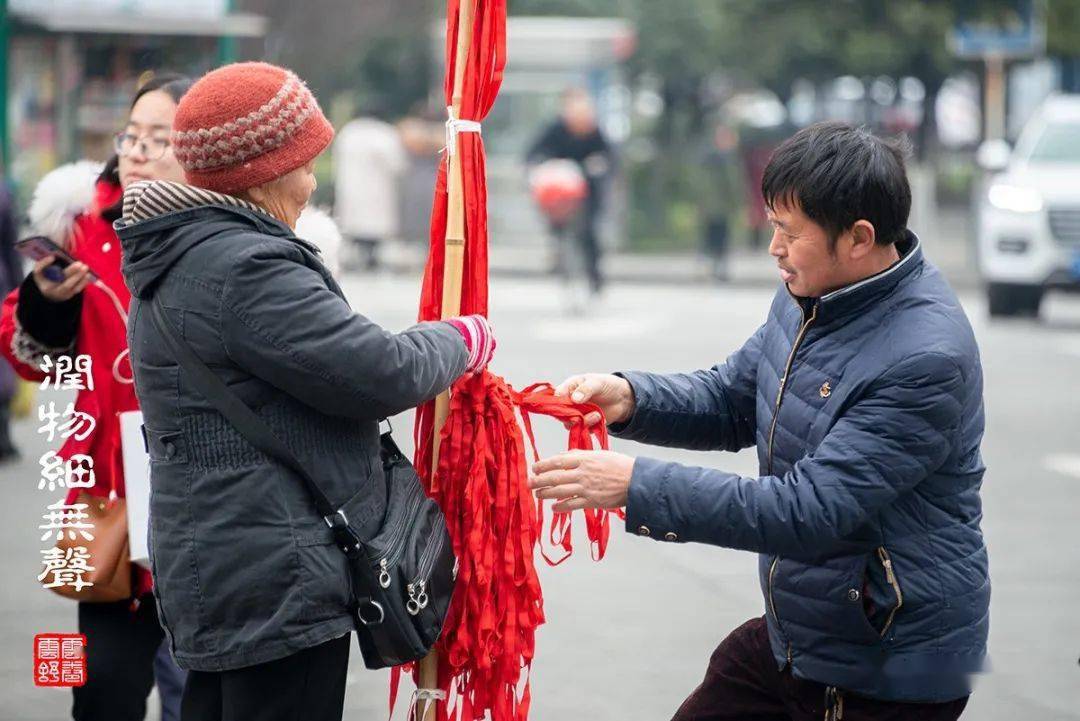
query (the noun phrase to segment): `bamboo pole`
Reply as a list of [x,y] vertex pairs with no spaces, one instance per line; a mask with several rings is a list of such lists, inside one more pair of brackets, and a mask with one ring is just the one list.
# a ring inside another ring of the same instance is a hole
[[[465,241],[463,176],[460,150],[456,148],[448,157],[447,180],[448,198],[441,317],[446,318],[460,315]],[[458,29],[451,105],[454,118],[460,118],[465,72],[472,35],[473,17],[473,0],[460,0],[458,11]],[[448,390],[436,397],[433,442],[432,474],[437,472],[440,447],[440,435],[449,413],[450,395]],[[419,662],[418,687],[426,689],[438,689],[439,653],[434,650]],[[435,721],[436,703],[430,703],[425,706],[417,706],[423,721]]]

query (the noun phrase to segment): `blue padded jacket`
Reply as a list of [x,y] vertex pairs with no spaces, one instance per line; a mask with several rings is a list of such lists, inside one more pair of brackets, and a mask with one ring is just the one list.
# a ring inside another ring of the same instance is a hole
[[984,470],[979,448],[984,428],[982,371],[974,334],[956,297],[940,273],[924,258],[917,238],[911,233],[898,246],[902,259],[885,271],[816,299],[796,299],[784,287],[777,292],[765,324],[722,365],[688,374],[625,373],[637,401],[632,419],[611,429],[621,437],[663,446],[734,451],[756,444],[761,476],[753,478],[642,457],[635,462],[627,510],[627,531],[659,540],[700,542],[757,552],[772,650],[779,668],[790,667],[794,675],[882,700],[933,702],[951,700],[969,694],[969,674],[981,667],[986,653],[990,585],[979,492]]

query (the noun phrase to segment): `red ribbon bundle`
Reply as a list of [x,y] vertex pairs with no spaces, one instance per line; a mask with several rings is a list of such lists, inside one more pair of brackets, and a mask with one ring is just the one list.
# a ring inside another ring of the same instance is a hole
[[[603,449],[608,445],[604,424],[586,430],[584,418],[598,407],[554,396],[550,384],[537,384],[518,394],[499,377],[488,372],[460,380],[452,390],[450,413],[442,431],[438,467],[433,475],[430,466],[430,414],[422,415],[419,425],[417,469],[447,517],[448,528],[459,563],[457,586],[440,644],[439,686],[459,700],[455,708],[440,708],[436,717],[441,720],[454,716],[473,721],[490,711],[492,721],[526,721],[531,699],[527,675],[534,655],[536,628],[544,622],[543,597],[534,563],[534,551],[544,524],[543,504],[535,500],[528,488],[524,438],[514,409],[519,409],[535,457],[531,414],[554,416],[571,427],[569,448],[593,449],[595,439]],[[603,558],[609,534],[609,512],[586,511],[587,530],[595,559]],[[549,564],[558,565],[572,553],[569,513],[553,513],[550,537],[565,553],[554,562],[542,551]]]
[[[540,584],[531,558],[538,533],[533,522],[534,504],[524,483],[526,468],[521,434],[515,416],[512,393],[503,380],[489,373],[460,380],[452,390],[450,414],[442,431],[438,468],[428,492],[443,508],[459,565],[456,589],[440,644],[439,686],[444,689],[454,688],[460,698],[460,717],[472,721],[489,709],[494,720],[526,719],[529,705],[528,684],[519,699],[516,692],[521,670],[532,662],[535,630],[544,620]],[[430,469],[424,467],[420,477],[431,479]],[[446,718],[441,708],[436,718]]]
[[[433,401],[417,411],[415,465],[429,492],[443,509],[459,563],[457,583],[443,635],[439,642],[439,688],[450,693],[453,704],[438,704],[437,721],[454,716],[474,721],[490,713],[492,721],[526,721],[530,704],[528,673],[533,659],[536,628],[544,621],[543,600],[533,555],[544,524],[543,507],[529,491],[524,436],[516,414],[518,408],[536,457],[531,415],[555,416],[570,427],[570,448],[608,447],[603,423],[591,431],[585,428],[584,416],[599,409],[555,396],[550,385],[536,384],[518,394],[501,378],[486,372],[462,378],[452,387],[449,414],[440,434],[438,469],[430,467],[436,421]],[[482,121],[494,103],[505,66],[506,0],[448,0],[446,100],[451,105],[460,2],[473,2],[472,36],[464,75],[460,119]],[[487,215],[484,151],[479,132],[462,132],[453,144],[462,164],[465,211],[465,240],[460,313],[488,315]],[[430,252],[424,278],[419,318],[437,320],[441,315],[447,217],[447,164],[445,156],[437,178],[432,216]],[[609,534],[609,513],[590,510],[585,516],[594,559],[603,557]],[[570,513],[554,514],[549,538],[564,551],[552,565],[560,563],[571,554]],[[396,694],[401,668],[392,675],[391,708]]]
[[[583,419],[589,412],[599,412],[599,408],[590,404],[574,404],[564,398],[555,396],[553,387],[546,383],[537,383],[514,396],[536,461],[539,457],[532,428],[530,413],[545,415],[561,420],[570,430],[568,449],[594,450],[594,438],[600,449],[607,449],[609,444],[606,426],[602,422],[588,429]],[[584,509],[584,513],[592,558],[597,562],[604,557],[610,534],[610,512],[597,509]],[[549,544],[561,546],[564,552],[558,560],[552,560],[541,544],[541,553],[548,564],[552,566],[559,565],[572,555],[571,514],[564,512],[554,512],[549,530]],[[544,501],[538,500],[536,506],[536,526],[541,530],[544,526]],[[625,517],[624,512],[620,510],[615,513],[621,518]]]

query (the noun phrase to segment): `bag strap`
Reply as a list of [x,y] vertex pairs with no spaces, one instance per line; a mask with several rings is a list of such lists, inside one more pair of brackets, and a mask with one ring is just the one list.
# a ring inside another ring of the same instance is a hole
[[349,521],[343,510],[334,508],[318,484],[287,446],[275,435],[270,427],[234,393],[227,386],[197,355],[165,313],[160,303],[155,297],[151,302],[151,314],[167,345],[179,364],[188,374],[193,385],[255,448],[281,462],[299,475],[314,502],[319,514],[331,529],[337,543],[347,555],[359,552],[363,546],[362,541],[349,526]]

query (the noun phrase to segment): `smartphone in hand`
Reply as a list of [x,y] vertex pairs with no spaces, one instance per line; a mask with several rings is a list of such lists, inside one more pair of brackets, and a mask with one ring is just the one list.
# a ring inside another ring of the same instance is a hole
[[[15,248],[20,254],[34,262],[51,255],[54,256],[54,262],[47,267],[44,272],[45,277],[54,282],[61,282],[63,278],[63,272],[65,268],[77,260],[48,237],[39,235],[30,237],[20,240],[15,244]],[[98,281],[98,276],[91,270],[90,274],[93,281]]]

